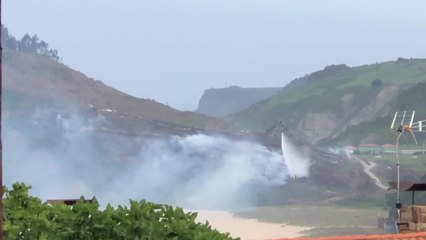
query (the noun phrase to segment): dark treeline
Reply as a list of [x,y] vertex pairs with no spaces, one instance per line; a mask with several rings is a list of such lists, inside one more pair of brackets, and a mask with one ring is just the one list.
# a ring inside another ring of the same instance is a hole
[[44,41],[39,39],[37,35],[31,37],[28,33],[24,35],[21,40],[17,40],[15,37],[10,34],[7,28],[2,25],[1,27],[2,35],[1,39],[3,47],[9,49],[15,50],[15,51],[46,56],[56,61],[60,60],[57,49],[49,48],[48,43]]

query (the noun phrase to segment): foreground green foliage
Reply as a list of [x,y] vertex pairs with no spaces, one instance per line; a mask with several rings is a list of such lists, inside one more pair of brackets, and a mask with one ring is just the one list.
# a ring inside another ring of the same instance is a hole
[[116,209],[109,205],[101,211],[96,200],[90,203],[86,202],[82,199],[73,206],[69,206],[62,204],[51,205],[43,202],[39,199],[28,194],[30,187],[20,183],[14,183],[12,190],[5,190],[4,209],[5,220],[4,227],[5,239],[91,239],[166,239],[233,239],[227,234],[223,234],[211,228],[208,223],[202,224],[194,222],[197,214],[192,212],[186,213],[180,208],[174,208],[170,206],[151,203],[146,201],[130,201],[129,207],[119,205]]

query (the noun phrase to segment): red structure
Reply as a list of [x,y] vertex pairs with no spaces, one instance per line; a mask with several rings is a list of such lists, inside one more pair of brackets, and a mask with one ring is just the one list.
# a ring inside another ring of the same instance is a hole
[[426,240],[426,232],[419,232],[415,233],[395,234],[371,235],[364,235],[344,236],[326,237],[314,238],[288,238],[274,239],[277,240]]

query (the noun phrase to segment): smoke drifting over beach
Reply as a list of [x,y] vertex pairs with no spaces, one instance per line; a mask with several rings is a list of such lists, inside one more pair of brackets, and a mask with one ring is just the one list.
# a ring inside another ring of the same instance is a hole
[[6,116],[4,134],[5,155],[4,160],[5,182],[8,187],[14,182],[18,181],[33,185],[32,193],[43,199],[68,198],[77,198],[82,195],[90,198],[94,196],[102,203],[126,204],[129,199],[141,199],[195,208],[222,208],[255,205],[257,188],[285,184],[288,176],[287,168],[280,153],[270,151],[263,146],[252,142],[231,140],[221,136],[194,135],[183,137],[174,136],[158,139],[136,139],[98,131],[93,126],[104,120],[100,118],[89,120],[71,113],[54,112],[50,110],[39,110],[27,121],[14,121]]

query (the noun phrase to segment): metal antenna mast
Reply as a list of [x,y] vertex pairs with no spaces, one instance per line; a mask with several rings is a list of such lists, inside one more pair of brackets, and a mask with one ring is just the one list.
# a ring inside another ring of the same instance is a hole
[[397,163],[397,192],[396,207],[398,211],[397,222],[400,218],[400,209],[402,206],[400,200],[400,170],[399,147],[399,140],[401,136],[405,133],[410,134],[415,144],[417,145],[417,140],[413,132],[426,132],[426,120],[418,121],[413,123],[414,119],[415,111],[401,111],[395,113],[393,120],[390,127],[392,130],[396,130],[398,134],[396,139],[395,152],[396,159]]

